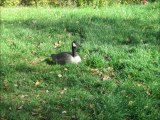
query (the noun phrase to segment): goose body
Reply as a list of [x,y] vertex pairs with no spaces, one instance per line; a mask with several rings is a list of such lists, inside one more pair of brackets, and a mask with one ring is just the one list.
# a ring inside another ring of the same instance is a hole
[[77,46],[75,42],[72,42],[72,52],[62,52],[58,54],[54,55],[51,56],[54,62],[56,62],[58,64],[63,64],[72,63],[76,63],[76,64],[81,62],[81,58],[80,57],[76,52],[76,50]]

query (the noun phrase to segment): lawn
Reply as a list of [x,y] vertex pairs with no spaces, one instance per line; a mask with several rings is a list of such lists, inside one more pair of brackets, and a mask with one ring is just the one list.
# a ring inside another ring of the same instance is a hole
[[[160,119],[160,48],[159,11],[160,5],[156,3],[144,5],[117,5],[100,8],[76,8],[28,7],[11,7],[1,8],[1,39],[0,41],[1,47],[0,80],[1,78],[0,93],[0,112],[2,120],[37,120],[41,119],[52,120],[156,120]],[[71,43],[74,39],[82,45],[79,49],[79,53],[82,58],[82,62],[78,65],[74,64],[60,65],[54,64],[50,64],[50,55],[58,53],[62,51],[71,51]]]

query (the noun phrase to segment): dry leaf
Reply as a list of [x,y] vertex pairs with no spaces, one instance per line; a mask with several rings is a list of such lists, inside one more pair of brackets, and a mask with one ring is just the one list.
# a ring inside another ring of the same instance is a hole
[[26,95],[21,95],[21,98],[24,98],[25,96]]
[[12,110],[11,106],[10,108],[9,106],[9,110]]
[[35,86],[38,86],[40,83],[38,80],[35,82]]
[[150,96],[151,94],[147,89],[146,94]]
[[23,105],[22,105],[18,107],[17,110],[22,110],[23,109]]
[[32,54],[36,54],[36,51],[34,50],[31,51]]
[[28,96],[29,95],[21,95],[21,98],[24,98]]
[[104,68],[103,71],[112,71],[114,69],[111,67],[106,67],[108,68]]
[[102,74],[104,75],[101,76],[101,80],[103,81],[111,79],[109,75]]
[[101,72],[99,72],[98,75],[101,76],[104,74]]
[[60,41],[58,41],[59,46],[62,42]]
[[140,87],[143,85],[141,83],[137,83],[137,86]]
[[60,94],[63,95],[67,89],[65,87],[64,89],[60,91]]
[[91,69],[91,72],[94,74],[98,74],[99,72],[100,71],[96,68],[97,69]]
[[72,115],[71,120],[77,120],[79,119],[75,116],[77,115]]
[[96,67],[95,69],[91,69],[91,72],[98,72],[99,71]]
[[59,41],[54,43],[54,48],[56,48],[61,47],[62,43],[63,42]]
[[64,90],[63,89],[60,93],[62,96],[64,94]]
[[47,91],[46,89],[46,93],[49,93],[48,89]]
[[34,65],[44,60],[42,59],[44,58],[36,58],[32,60],[31,63],[33,65]]
[[34,96],[39,97],[40,97],[40,94],[38,94]]
[[66,114],[68,112],[66,111],[62,111],[62,114]]
[[34,110],[30,113],[34,116],[40,114],[41,108],[37,108],[33,109]]
[[60,74],[57,75],[59,76],[57,77],[62,78],[62,75]]
[[16,84],[13,85],[16,87],[18,87],[18,85]]
[[69,69],[65,68],[63,69],[66,71]]
[[114,77],[115,75],[115,73],[113,71],[110,75],[110,77]]
[[34,116],[39,114],[37,112],[34,112],[30,113]]

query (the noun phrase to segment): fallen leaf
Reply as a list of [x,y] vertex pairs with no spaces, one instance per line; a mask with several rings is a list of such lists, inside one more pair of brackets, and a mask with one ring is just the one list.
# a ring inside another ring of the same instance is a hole
[[62,75],[60,74],[57,75],[59,76],[57,77],[62,78]]
[[137,86],[140,87],[143,85],[141,83],[137,83]]
[[112,71],[109,75],[111,78],[115,76],[115,73],[113,72]]
[[101,76],[104,74],[101,72],[99,72],[98,75]]
[[49,90],[46,90],[46,93],[49,93]]
[[150,96],[151,94],[147,89],[146,94]]
[[63,95],[67,89],[65,87],[64,89],[60,91],[60,94]]
[[23,105],[22,105],[18,107],[17,110],[22,110],[23,109]]
[[9,110],[12,110],[11,106],[10,108],[9,106]]
[[40,97],[40,94],[38,94],[34,96],[39,97]]
[[79,119],[75,116],[77,115],[72,115],[71,120],[77,120]]
[[99,72],[100,71],[96,68],[97,69],[91,69],[91,72],[94,74],[98,74]]
[[30,113],[34,116],[39,114],[37,112],[34,112]]
[[63,42],[59,41],[54,43],[54,48],[56,48],[61,47],[62,43]]
[[24,98],[25,96],[26,95],[21,95],[21,98]]
[[103,74],[101,77],[102,82],[103,81],[111,79],[112,78],[108,75]]
[[41,108],[37,108],[33,109],[33,111],[31,113],[33,116],[40,115]]
[[66,71],[69,69],[65,68],[63,69]]
[[24,98],[28,96],[29,95],[22,95],[19,97]]
[[13,85],[16,87],[18,87],[18,85],[16,84]]
[[103,69],[105,71],[112,71],[114,69],[112,67],[108,67]]
[[40,83],[38,80],[35,82],[35,86],[38,86]]
[[66,114],[68,112],[66,111],[62,111],[62,114]]
[[33,65],[34,65],[44,60],[42,59],[44,58],[36,58],[32,60],[31,63]]
[[34,50],[31,51],[32,54],[36,54],[36,51]]
[[58,44],[61,44],[63,42],[59,41],[58,40]]

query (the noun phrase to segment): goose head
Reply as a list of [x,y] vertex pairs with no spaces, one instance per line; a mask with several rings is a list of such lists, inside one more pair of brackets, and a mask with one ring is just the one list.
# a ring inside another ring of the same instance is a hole
[[80,45],[75,41],[73,41],[72,44],[72,54],[73,60],[72,58],[73,62],[73,63],[77,63],[81,62],[81,59],[77,52],[77,49]]

